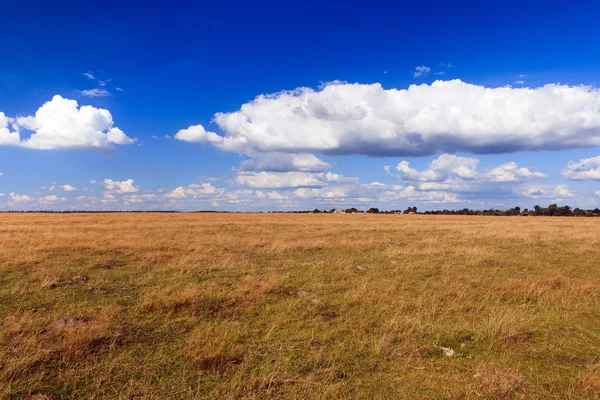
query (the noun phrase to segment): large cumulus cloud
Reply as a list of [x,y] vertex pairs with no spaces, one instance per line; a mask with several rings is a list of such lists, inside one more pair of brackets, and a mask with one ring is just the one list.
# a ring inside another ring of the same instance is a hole
[[[77,101],[64,98],[56,94],[52,99],[41,106],[34,115],[14,118],[8,118],[4,113],[0,112],[0,145],[17,146],[35,149],[47,150],[54,149],[96,149],[105,150],[110,149],[115,145],[125,145],[134,143],[136,139],[129,138],[121,129],[115,127],[111,113],[105,109],[101,109],[90,106],[79,106]],[[26,138],[22,136],[23,131],[29,131],[30,135]]]
[[587,86],[573,86],[550,84],[538,88],[486,87],[453,80],[420,85],[412,85],[407,89],[385,89],[379,84],[363,84],[331,83],[318,90],[303,88],[260,96],[233,112],[216,114],[214,120],[224,135],[207,131],[200,125],[180,131],[175,138],[182,140],[210,144],[223,150],[252,155],[270,152],[336,154],[358,154],[370,156],[420,156],[444,152],[497,153],[527,150],[557,149],[596,146],[600,145],[600,90]]

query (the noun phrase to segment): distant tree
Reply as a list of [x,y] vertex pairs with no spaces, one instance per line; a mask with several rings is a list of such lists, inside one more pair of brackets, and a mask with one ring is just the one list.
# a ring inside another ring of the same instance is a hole
[[545,210],[541,207],[539,205],[535,205],[534,208],[534,215],[537,216],[543,216],[545,214]]
[[320,213],[322,212],[318,209],[315,209],[314,208],[313,213]]
[[374,207],[370,208],[367,212],[368,213],[377,214],[379,213],[379,209]]
[[567,205],[564,206],[559,208],[559,215],[564,216],[571,216],[572,214],[571,207]]
[[592,213],[596,215],[600,215],[600,209],[598,208],[594,208],[596,209],[592,210]]
[[346,213],[356,213],[360,211],[354,207],[351,208],[349,208],[343,211]]

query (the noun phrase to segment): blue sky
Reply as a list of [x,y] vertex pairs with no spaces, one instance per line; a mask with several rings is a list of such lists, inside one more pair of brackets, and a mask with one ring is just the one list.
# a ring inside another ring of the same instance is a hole
[[3,3],[0,77],[0,210],[109,210],[152,209],[281,210],[349,207],[395,209],[416,205],[421,210],[545,205],[555,202],[588,208],[600,205],[600,47],[600,5],[593,1],[460,2],[344,2],[145,2],[104,2],[101,7],[79,2],[24,1]]

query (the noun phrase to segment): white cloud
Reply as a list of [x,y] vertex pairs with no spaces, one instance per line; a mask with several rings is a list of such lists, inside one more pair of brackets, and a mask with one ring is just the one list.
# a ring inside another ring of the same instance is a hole
[[333,198],[344,198],[348,196],[348,187],[339,187],[307,188],[300,188],[294,191],[294,196],[302,198],[324,198],[328,199]]
[[10,200],[13,202],[19,203],[23,202],[27,202],[32,200],[32,198],[27,195],[20,195],[13,192],[9,193]]
[[60,198],[55,195],[46,195],[48,196],[43,196],[43,197],[39,199],[42,203],[50,203],[55,202],[61,200],[65,200],[64,198]]
[[123,92],[124,90],[122,88],[118,87],[114,88],[118,91]]
[[557,199],[570,198],[575,196],[569,189],[566,185],[558,185],[553,187],[551,186],[532,186],[525,189],[522,194],[526,197],[537,199]]
[[262,154],[252,159],[242,161],[238,169],[241,171],[256,171],[279,172],[288,172],[292,171],[305,172],[323,172],[331,168],[330,164],[323,161],[311,154],[296,154],[274,153]]
[[572,180],[600,180],[600,156],[583,159],[577,162],[570,161],[567,166],[562,172],[562,176]]
[[220,136],[213,132],[206,131],[202,125],[196,125],[190,127],[186,129],[181,130],[175,134],[174,138],[178,140],[189,142],[194,142],[204,144],[221,145],[223,142],[223,137]]
[[125,193],[134,193],[139,191],[139,187],[134,186],[134,182],[132,178],[124,181],[114,181],[110,179],[104,179],[104,185],[108,192],[116,193],[120,194]]
[[566,185],[557,185],[554,192],[556,196],[560,198],[565,197],[574,197],[574,194],[570,191]]
[[523,80],[518,80],[514,82],[516,83],[514,84],[521,85],[522,85],[526,82]]
[[512,161],[489,169],[478,170],[479,160],[475,158],[443,154],[433,160],[426,169],[419,171],[411,167],[408,161],[401,161],[396,168],[401,181],[408,182],[415,186],[419,191],[435,191],[469,193],[473,195],[486,196],[493,192],[497,195],[514,193],[515,190],[522,191],[516,187],[530,180],[543,178],[548,175],[538,172],[534,172],[527,168],[522,168]]
[[9,124],[14,124],[14,120],[8,117],[2,112],[0,112],[0,145],[11,145],[16,146],[20,144],[20,135],[18,131],[11,131],[9,128]]
[[391,167],[388,165],[384,166],[383,168],[387,175],[393,178],[397,177],[391,172]]
[[165,195],[165,197],[173,199],[194,198],[206,198],[206,197],[222,193],[225,191],[219,188],[215,187],[209,183],[203,183],[201,184],[191,184],[186,187],[180,186]]
[[410,167],[408,161],[402,161],[396,166],[396,170],[405,178],[403,179],[427,182],[437,182],[442,181],[450,176],[454,176],[466,180],[471,180],[478,177],[478,173],[476,169],[479,163],[478,159],[446,154],[442,154],[436,159],[432,161],[428,169],[420,172]]
[[320,179],[324,179],[324,173],[317,173],[319,174],[312,173],[298,172],[294,171],[290,172],[263,172],[257,173],[240,173],[236,178],[236,183],[254,188],[288,188],[311,187],[320,187],[326,185]]
[[124,196],[125,204],[126,205],[143,203],[157,199],[155,194],[135,194],[133,195],[126,195]]
[[585,86],[571,86],[552,84],[537,88],[486,87],[466,83],[459,80],[451,80],[411,86],[406,90],[385,89],[379,84],[328,84],[318,91],[306,88],[259,96],[236,112],[216,114],[214,120],[223,132],[224,137],[208,131],[199,125],[177,132],[178,139],[213,145],[222,150],[252,155],[273,152],[323,154],[358,154],[370,156],[387,156],[396,155],[421,156],[444,152],[496,153],[533,150],[600,146],[600,90]]
[[[7,118],[4,114],[0,112],[0,145],[9,145],[20,146],[35,149],[111,149],[114,144],[132,144],[137,140],[129,138],[118,128],[113,126],[112,116],[108,110],[95,108],[91,106],[79,106],[77,102],[56,95],[37,110],[35,116],[19,117],[13,120]],[[20,132],[24,129],[34,132],[26,139],[20,137]],[[8,131],[8,122],[12,122],[14,132]]]
[[64,191],[68,192],[72,192],[77,190],[76,188],[68,184],[64,184],[66,185],[60,186],[62,187]]
[[426,66],[417,66],[414,71],[413,74],[414,77],[420,77],[420,76],[429,74],[431,72],[431,68]]
[[88,97],[103,97],[110,96],[110,92],[104,89],[94,88],[95,89],[83,90],[81,92],[82,95]]
[[379,201],[387,203],[394,203],[400,200],[405,199],[411,201],[422,201],[428,203],[440,203],[445,204],[456,203],[460,201],[456,194],[447,193],[442,191],[421,191],[412,185],[405,188],[399,188],[395,190],[385,191],[377,197]]
[[544,178],[548,176],[544,173],[538,172],[533,172],[526,168],[519,168],[515,162],[510,162],[501,165],[490,170],[487,175],[492,182],[517,182],[528,179]]
[[82,74],[87,77],[87,78],[91,80],[95,80],[96,78],[91,71],[89,71]]
[[276,191],[267,192],[261,191],[256,191],[255,193],[257,198],[262,199],[275,200],[279,201],[284,200],[288,200],[290,196],[282,194]]
[[358,182],[360,178],[354,177],[347,177],[339,174],[328,172],[325,175],[325,180],[329,182],[339,182],[337,183],[346,182]]
[[595,194],[596,196],[600,196],[600,191],[596,191]]
[[1,171],[0,173],[0,177],[2,177],[4,175]]

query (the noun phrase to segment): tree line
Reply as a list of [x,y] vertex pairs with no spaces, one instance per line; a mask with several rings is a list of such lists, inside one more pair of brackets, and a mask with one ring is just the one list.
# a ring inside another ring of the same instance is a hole
[[[543,207],[536,205],[531,209],[526,208],[522,209],[518,206],[510,208],[506,210],[494,209],[475,210],[467,208],[456,210],[450,210],[446,209],[440,210],[430,210],[422,212],[419,214],[432,215],[476,215],[499,216],[565,216],[588,217],[600,216],[600,208],[590,209],[573,208],[568,205],[560,206],[556,204],[552,204],[547,207]],[[324,210],[314,209],[312,213],[357,213],[384,214],[417,214],[417,206],[409,207],[404,210],[392,210],[380,211],[378,208],[372,207],[367,210],[360,210],[354,207],[341,210],[332,209],[330,210]]]

